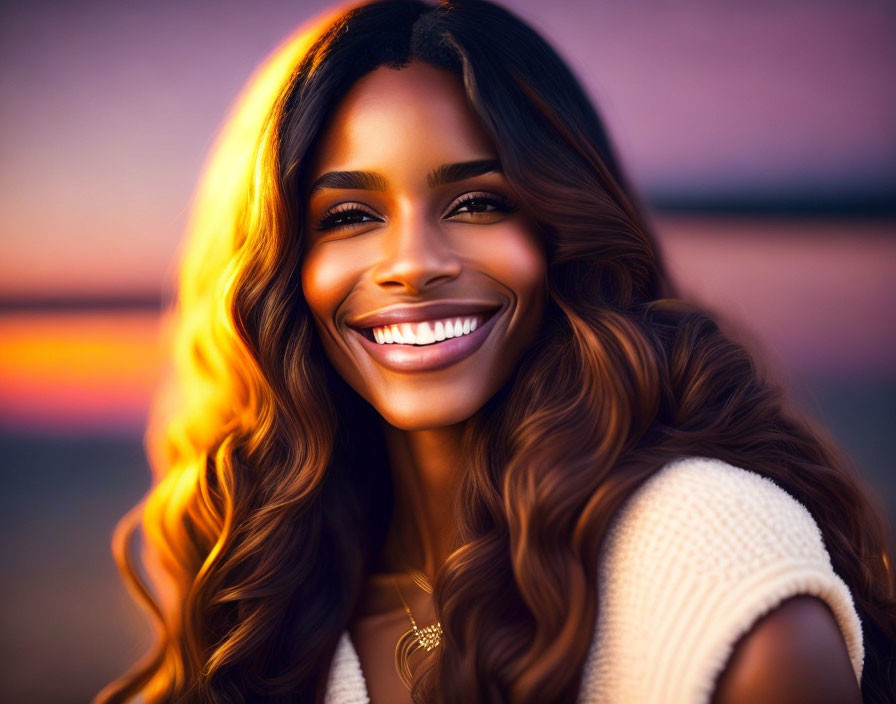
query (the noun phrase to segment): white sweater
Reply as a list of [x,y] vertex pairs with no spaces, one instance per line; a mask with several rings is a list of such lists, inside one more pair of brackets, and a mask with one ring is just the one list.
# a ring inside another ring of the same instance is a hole
[[[806,508],[773,482],[757,474],[716,460],[690,457],[670,463],[647,480],[624,505],[613,522],[601,553],[599,573],[599,616],[583,672],[579,704],[706,704],[738,638],[760,617],[791,596],[809,593],[828,603],[840,627],[856,677],[860,683],[864,654],[861,625],[848,588],[833,570],[818,527]],[[331,667],[326,704],[367,704],[369,700],[359,660],[346,631],[341,638]]]

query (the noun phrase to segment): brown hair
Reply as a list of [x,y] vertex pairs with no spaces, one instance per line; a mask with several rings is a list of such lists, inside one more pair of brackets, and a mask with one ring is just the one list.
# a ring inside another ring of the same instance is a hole
[[[471,105],[493,136],[505,174],[543,234],[549,269],[549,301],[543,327],[508,383],[466,424],[464,469],[457,516],[462,543],[436,575],[435,598],[446,641],[414,689],[418,702],[574,702],[597,615],[599,549],[615,514],[636,489],[666,462],[688,454],[715,457],[770,478],[807,507],[820,527],[835,570],[849,587],[863,625],[866,654],[862,690],[866,702],[884,702],[893,690],[896,601],[884,520],[842,458],[786,408],[781,392],[763,379],[747,352],[722,332],[709,315],[671,296],[653,236],[615,159],[600,119],[566,65],[534,31],[508,12],[488,2],[456,1],[434,6],[412,0],[388,0],[352,7],[287,42],[251,83],[220,139],[197,198],[180,279],[175,342],[175,405],[162,406],[148,435],[156,479],[148,496],[120,522],[113,547],[127,584],[155,618],[158,642],[143,662],[96,697],[101,704],[143,696],[145,701],[323,701],[330,662],[391,516],[392,498],[386,456],[373,409],[342,382],[321,351],[297,277],[303,244],[301,208],[307,160],[334,106],[357,79],[379,65],[402,66],[412,59],[427,61],[462,78]],[[155,596],[139,575],[128,542],[141,524]]]

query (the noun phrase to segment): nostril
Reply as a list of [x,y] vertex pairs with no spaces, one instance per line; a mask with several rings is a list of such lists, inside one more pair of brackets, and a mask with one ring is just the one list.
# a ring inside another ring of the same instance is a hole
[[425,246],[416,250],[413,255],[408,253],[401,255],[390,256],[379,263],[372,273],[373,281],[382,288],[393,290],[400,288],[416,294],[455,279],[460,275],[462,268],[460,260],[452,255],[439,251],[434,247]]
[[433,284],[440,283],[444,281],[450,281],[457,277],[457,273],[446,273],[444,274],[439,274],[432,277],[425,282],[423,287],[426,288],[432,286]]

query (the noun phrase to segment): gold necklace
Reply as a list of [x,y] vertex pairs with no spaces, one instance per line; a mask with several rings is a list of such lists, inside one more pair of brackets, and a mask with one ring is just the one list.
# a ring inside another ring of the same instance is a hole
[[[440,622],[421,628],[417,624],[405,599],[399,587],[397,579],[393,576],[393,582],[410,621],[412,627],[402,635],[396,644],[394,655],[395,668],[401,681],[410,692],[413,685],[413,674],[410,664],[410,657],[422,649],[427,653],[431,652],[441,644],[442,630]],[[432,588],[424,574],[416,570],[411,570],[411,577],[419,587],[428,593],[432,595]]]

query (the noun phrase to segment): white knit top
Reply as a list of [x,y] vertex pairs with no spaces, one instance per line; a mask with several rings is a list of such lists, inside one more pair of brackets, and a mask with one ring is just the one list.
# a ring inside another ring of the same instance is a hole
[[[816,595],[829,605],[841,630],[856,677],[860,683],[864,654],[861,626],[849,589],[833,570],[818,527],[806,508],[771,480],[717,460],[690,457],[670,463],[652,476],[630,497],[614,520],[599,559],[599,615],[592,644],[584,666],[579,704],[707,704],[737,641],[755,621],[787,598],[801,594]],[[326,704],[367,704],[369,700],[358,657],[346,631],[341,638],[331,667]]]

